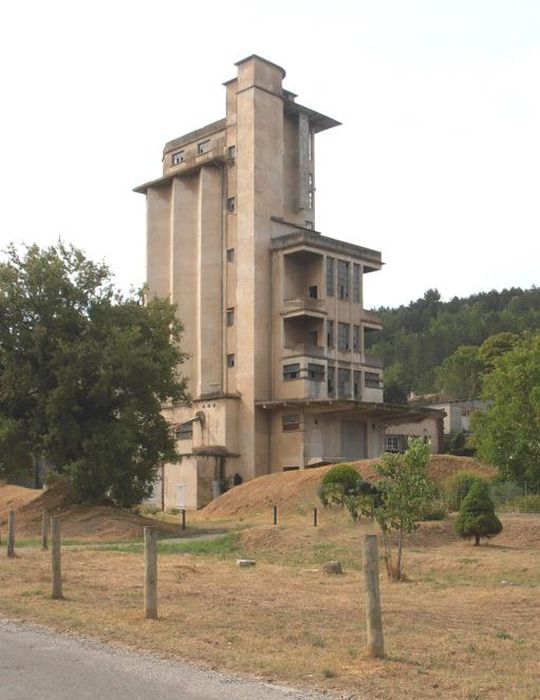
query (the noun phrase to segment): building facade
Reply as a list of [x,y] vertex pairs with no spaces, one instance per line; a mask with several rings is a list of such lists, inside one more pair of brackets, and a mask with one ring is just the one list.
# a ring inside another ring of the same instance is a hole
[[253,55],[237,63],[237,76],[226,83],[226,117],[165,144],[162,176],[135,189],[147,198],[147,281],[151,295],[171,298],[184,325],[183,348],[189,355],[181,370],[188,377],[192,403],[188,406],[163,408],[174,428],[182,461],[163,467],[162,500],[165,507],[200,507],[217,494],[225,481],[253,478],[274,471],[305,468],[323,463],[378,456],[382,449],[385,425],[402,415],[397,409],[383,404],[383,374],[381,364],[364,352],[364,335],[381,327],[377,317],[363,308],[363,277],[382,268],[380,252],[325,236],[315,229],[315,136],[339,122],[296,102],[296,95],[283,88],[284,69],[262,58]]

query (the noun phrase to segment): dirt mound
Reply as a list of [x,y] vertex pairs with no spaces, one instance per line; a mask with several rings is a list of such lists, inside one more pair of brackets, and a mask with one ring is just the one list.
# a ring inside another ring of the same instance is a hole
[[[318,504],[317,490],[323,477],[332,466],[326,466],[310,469],[276,473],[260,477],[232,489],[207,505],[201,512],[202,517],[222,518],[233,517],[254,516],[269,512],[275,504],[281,513],[295,513]],[[449,455],[433,455],[428,466],[428,474],[434,481],[439,483],[455,472],[462,469],[475,472],[486,477],[495,476],[496,470],[469,457],[456,457]],[[376,481],[377,477],[374,466],[379,460],[371,459],[352,463],[365,480]]]
[[0,486],[0,524],[4,529],[8,510],[17,510],[16,527],[17,535],[27,538],[39,537],[41,525],[42,510],[46,509],[50,515],[58,515],[62,524],[62,534],[63,538],[88,539],[95,541],[127,540],[141,537],[145,526],[156,527],[165,534],[178,533],[178,525],[143,517],[133,512],[108,505],[92,506],[73,504],[71,492],[68,484],[61,481],[45,492],[13,486]]

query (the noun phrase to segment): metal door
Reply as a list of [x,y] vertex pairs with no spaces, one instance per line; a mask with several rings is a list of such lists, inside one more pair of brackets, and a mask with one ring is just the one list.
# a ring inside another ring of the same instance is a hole
[[344,421],[342,424],[342,447],[341,452],[343,459],[351,461],[358,460],[366,458],[366,424],[361,422]]

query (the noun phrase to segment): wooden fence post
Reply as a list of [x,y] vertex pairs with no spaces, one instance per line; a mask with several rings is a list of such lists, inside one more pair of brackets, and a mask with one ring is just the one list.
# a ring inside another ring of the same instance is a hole
[[15,511],[10,510],[8,516],[7,546],[7,556],[12,559],[15,555]]
[[144,527],[144,542],[145,564],[144,594],[145,602],[145,615],[146,619],[157,619],[158,615],[157,608],[157,533],[155,529],[150,527]]
[[57,517],[51,517],[51,554],[52,576],[52,598],[57,600],[63,598],[62,589],[61,558],[61,540],[60,519]]
[[277,506],[273,506],[273,524],[276,525],[278,524],[278,511]]
[[366,619],[367,625],[367,649],[370,656],[378,658],[384,658],[384,643],[380,600],[379,577],[379,563],[377,537],[376,535],[365,535],[363,539],[363,566],[365,586]]
[[313,512],[313,526],[316,527],[318,526],[318,508],[316,507],[314,507]]
[[186,528],[186,510],[184,507],[182,510],[182,530],[185,530]]
[[41,549],[44,551],[48,549],[48,523],[49,519],[47,510],[44,508],[42,511],[41,537]]

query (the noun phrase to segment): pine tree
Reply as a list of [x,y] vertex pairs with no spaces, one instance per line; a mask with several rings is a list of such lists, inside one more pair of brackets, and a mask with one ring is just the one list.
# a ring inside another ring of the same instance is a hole
[[478,481],[473,483],[467,495],[463,500],[455,526],[456,532],[464,538],[468,539],[475,538],[475,546],[479,546],[481,537],[489,538],[498,534],[502,531],[502,524],[496,515],[494,509],[494,505],[489,495],[488,484]]

